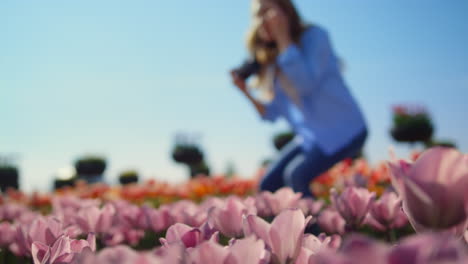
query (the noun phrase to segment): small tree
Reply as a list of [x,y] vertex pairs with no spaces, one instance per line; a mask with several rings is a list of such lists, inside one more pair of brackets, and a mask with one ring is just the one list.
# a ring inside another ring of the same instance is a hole
[[139,178],[138,172],[134,170],[129,170],[122,172],[119,176],[119,180],[120,184],[124,185],[138,182]]
[[175,162],[183,164],[189,167],[189,171],[190,177],[194,177],[198,175],[203,175],[210,176],[210,169],[204,159],[204,154],[200,147],[186,136],[177,135],[176,142],[172,152],[172,157]]
[[103,175],[106,168],[106,161],[104,157],[92,155],[88,155],[78,159],[75,163],[75,167],[77,174],[77,178],[85,180],[89,183],[93,183],[102,181]]
[[435,129],[432,119],[425,107],[416,105],[398,105],[393,107],[393,126],[391,129],[390,133],[394,140],[398,142],[414,144],[417,143],[422,143],[427,148],[437,146],[456,147],[455,143],[448,141],[442,141],[434,140],[433,136]]
[[19,171],[17,167],[18,166],[13,165],[12,158],[3,156],[1,157],[0,158],[0,191],[5,192],[8,188],[19,189]]
[[55,190],[66,187],[73,187],[75,184],[77,178],[75,177],[67,179],[62,179],[56,178],[54,181],[54,188]]

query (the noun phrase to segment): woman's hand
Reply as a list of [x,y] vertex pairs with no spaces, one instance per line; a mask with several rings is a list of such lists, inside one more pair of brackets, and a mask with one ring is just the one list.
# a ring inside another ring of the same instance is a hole
[[276,6],[271,6],[265,13],[263,19],[263,23],[268,29],[277,44],[280,51],[281,52],[287,48],[292,42],[289,22],[287,17],[284,13],[280,8]]
[[231,73],[232,80],[233,84],[241,90],[241,92],[246,93],[247,93],[247,85],[244,79],[243,79],[239,76],[235,70],[232,70]]
[[235,86],[237,86],[241,91],[254,106],[260,116],[264,116],[266,110],[263,104],[255,99],[247,90],[247,86],[245,80],[241,78],[238,75],[234,70],[231,71],[232,80]]

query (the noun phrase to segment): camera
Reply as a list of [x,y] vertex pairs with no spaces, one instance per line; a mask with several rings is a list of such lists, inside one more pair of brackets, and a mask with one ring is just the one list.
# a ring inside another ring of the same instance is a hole
[[253,59],[248,59],[240,66],[234,70],[238,75],[241,78],[245,80],[249,78],[251,75],[256,74],[258,73],[260,69],[260,65],[257,60]]

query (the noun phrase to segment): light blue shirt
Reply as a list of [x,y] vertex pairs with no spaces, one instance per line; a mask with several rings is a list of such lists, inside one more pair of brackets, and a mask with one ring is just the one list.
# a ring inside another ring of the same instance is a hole
[[326,31],[320,27],[313,25],[303,33],[299,45],[292,44],[277,57],[276,62],[282,72],[297,91],[302,104],[300,108],[296,106],[283,90],[277,77],[274,81],[275,98],[270,102],[265,104],[265,112],[261,119],[273,122],[280,117],[284,117],[303,144],[303,148],[308,151],[315,143],[327,154],[334,154],[349,143],[356,137],[367,129],[364,118],[355,100],[346,85],[341,75],[337,59],[332,48]]

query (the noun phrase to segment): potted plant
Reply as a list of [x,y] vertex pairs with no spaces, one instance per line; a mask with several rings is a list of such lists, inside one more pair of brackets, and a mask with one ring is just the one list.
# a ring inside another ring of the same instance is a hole
[[71,187],[75,186],[75,183],[77,179],[76,176],[71,178],[65,179],[55,178],[54,183],[54,188],[55,190],[66,187]]
[[75,167],[77,174],[78,178],[87,181],[88,183],[92,183],[101,182],[103,177],[103,174],[106,168],[106,162],[105,158],[99,156],[91,155],[82,157],[75,162]]
[[432,122],[431,118],[427,112],[424,107],[419,106],[407,105],[398,105],[393,108],[393,126],[390,131],[391,135],[397,142],[414,143],[421,142],[427,145],[430,141],[431,142],[434,131],[434,126]]
[[194,177],[197,175],[202,174],[207,176],[210,174],[210,170],[205,161],[204,160],[204,155],[201,149],[197,145],[188,143],[177,143],[174,148],[172,152],[172,157],[175,162],[183,164],[188,166],[190,172],[190,177]]
[[119,180],[120,184],[125,185],[138,182],[139,178],[138,172],[134,170],[129,170],[122,172],[119,176]]
[[206,163],[204,161],[194,164],[190,164],[189,167],[190,171],[190,175],[192,178],[198,176],[209,176],[210,174],[210,170]]
[[19,189],[19,172],[17,167],[11,165],[5,164],[0,164],[0,189],[3,193],[4,192],[9,188]]

